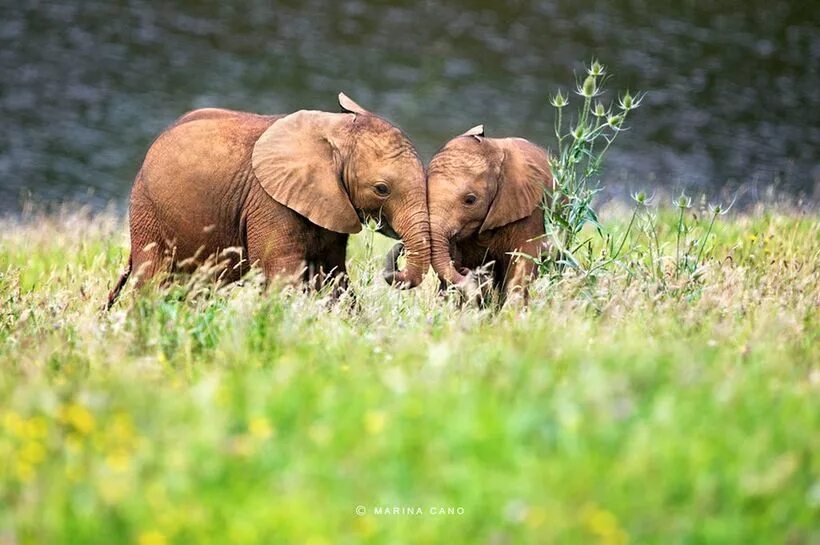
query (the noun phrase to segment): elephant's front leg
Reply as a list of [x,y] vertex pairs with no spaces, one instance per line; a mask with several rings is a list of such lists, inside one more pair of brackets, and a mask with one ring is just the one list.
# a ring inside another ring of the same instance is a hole
[[304,275],[308,289],[318,292],[329,291],[334,300],[338,299],[348,288],[348,277],[345,263],[348,235],[329,231],[318,227],[314,227],[304,236],[305,244],[306,269]]
[[[492,290],[491,284],[486,277],[486,269],[488,265],[484,262],[487,255],[487,249],[475,244],[468,240],[452,245],[451,252],[453,265],[458,272],[464,276],[464,281],[458,285],[456,292],[459,309],[466,305],[476,305],[483,307],[487,300],[484,292],[488,289]],[[439,289],[440,293],[446,293],[452,291],[451,287],[445,280],[441,280]]]
[[272,217],[270,221],[264,221],[248,222],[247,231],[247,245],[248,257],[250,264],[261,268],[268,283],[275,279],[282,279],[286,282],[295,285],[302,282],[308,267],[305,248],[304,237],[294,236],[294,229],[283,229],[283,222],[277,222]]
[[308,266],[306,261],[303,256],[290,254],[279,255],[275,252],[270,252],[265,254],[259,258],[254,259],[254,252],[249,250],[249,256],[251,263],[255,263],[261,268],[268,283],[274,280],[282,280],[287,284],[295,286],[303,283]]
[[[528,288],[530,283],[536,272],[536,265],[532,259],[524,255],[512,255],[508,257],[506,265],[506,274],[504,278],[502,289],[504,304],[514,303],[513,304],[521,303],[525,306],[528,302]],[[519,250],[514,253],[518,254]]]
[[319,263],[321,275],[319,287],[331,286],[331,295],[334,300],[338,300],[349,288],[349,278],[347,273],[345,261],[346,255],[347,236],[345,235],[343,240],[335,241],[329,245]]

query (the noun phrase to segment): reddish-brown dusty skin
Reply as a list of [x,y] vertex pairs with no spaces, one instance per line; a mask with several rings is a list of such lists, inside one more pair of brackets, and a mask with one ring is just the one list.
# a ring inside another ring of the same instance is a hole
[[419,284],[430,263],[429,219],[424,168],[410,140],[396,127],[340,94],[341,113],[301,111],[288,115],[262,115],[218,109],[200,109],[184,115],[159,136],[151,146],[133,185],[130,204],[131,253],[128,266],[109,297],[110,307],[132,271],[139,286],[161,271],[192,269],[229,248],[237,249],[228,258],[227,279],[236,279],[252,265],[260,266],[268,278],[278,276],[344,283],[346,245],[349,234],[360,231],[362,218],[376,217],[403,241],[407,250],[407,267],[388,278],[393,284],[410,288]]
[[428,204],[430,213],[433,267],[443,282],[458,285],[464,284],[466,271],[492,263],[493,283],[506,297],[519,290],[526,297],[526,286],[536,270],[531,259],[509,255],[514,252],[535,256],[539,256],[545,247],[543,217],[539,204],[546,189],[551,191],[553,183],[546,151],[521,138],[486,138],[481,127],[476,128],[449,141],[432,159],[428,169]]

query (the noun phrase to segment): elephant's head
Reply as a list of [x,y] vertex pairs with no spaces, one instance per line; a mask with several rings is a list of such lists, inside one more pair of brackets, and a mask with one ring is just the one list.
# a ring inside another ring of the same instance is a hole
[[461,284],[465,279],[465,271],[455,270],[450,249],[453,243],[506,225],[531,215],[541,200],[545,186],[552,182],[546,151],[521,138],[484,138],[483,127],[478,126],[448,142],[432,159],[428,168],[428,204],[430,212],[432,247],[432,265],[440,278],[453,284]]
[[429,219],[426,194],[426,183],[423,165],[412,143],[402,131],[387,121],[367,111],[340,92],[339,103],[343,113],[300,111],[278,120],[265,131],[255,144],[252,157],[254,173],[265,190],[273,199],[298,212],[317,225],[338,233],[355,233],[361,231],[361,222],[371,217],[379,220],[383,234],[404,240],[408,266],[402,271],[396,271],[387,278],[391,284],[412,288],[420,283],[429,266],[430,254]]

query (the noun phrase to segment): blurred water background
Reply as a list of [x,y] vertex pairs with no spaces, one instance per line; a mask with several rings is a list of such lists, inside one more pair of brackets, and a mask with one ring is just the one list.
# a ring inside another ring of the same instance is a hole
[[303,108],[336,110],[335,93],[342,90],[366,107],[400,125],[411,136],[426,161],[445,140],[481,122],[490,136],[517,135],[551,146],[553,114],[546,97],[558,88],[571,89],[582,62],[596,56],[615,73],[609,87],[648,90],[647,100],[633,118],[631,132],[617,142],[602,178],[611,196],[651,187],[729,195],[742,188],[743,199],[757,199],[768,188],[811,200],[816,198],[820,169],[820,2],[741,0],[658,2],[647,0],[588,0],[540,2],[474,0],[403,2],[308,0],[288,2],[205,0],[170,2],[144,0],[82,1],[0,0],[0,212],[15,212],[27,198],[36,202],[79,201],[102,207],[111,201],[124,208],[132,180],[153,137],[182,112],[198,107],[217,106],[267,113],[291,112]]

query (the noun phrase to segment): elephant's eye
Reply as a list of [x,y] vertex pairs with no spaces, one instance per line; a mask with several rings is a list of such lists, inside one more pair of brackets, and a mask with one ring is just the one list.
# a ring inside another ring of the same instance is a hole
[[476,195],[472,194],[468,194],[464,199],[464,203],[467,205],[471,205],[475,203],[477,199]]
[[374,188],[377,194],[381,196],[387,196],[390,194],[390,190],[386,183],[382,183],[384,182],[379,182],[374,185]]

